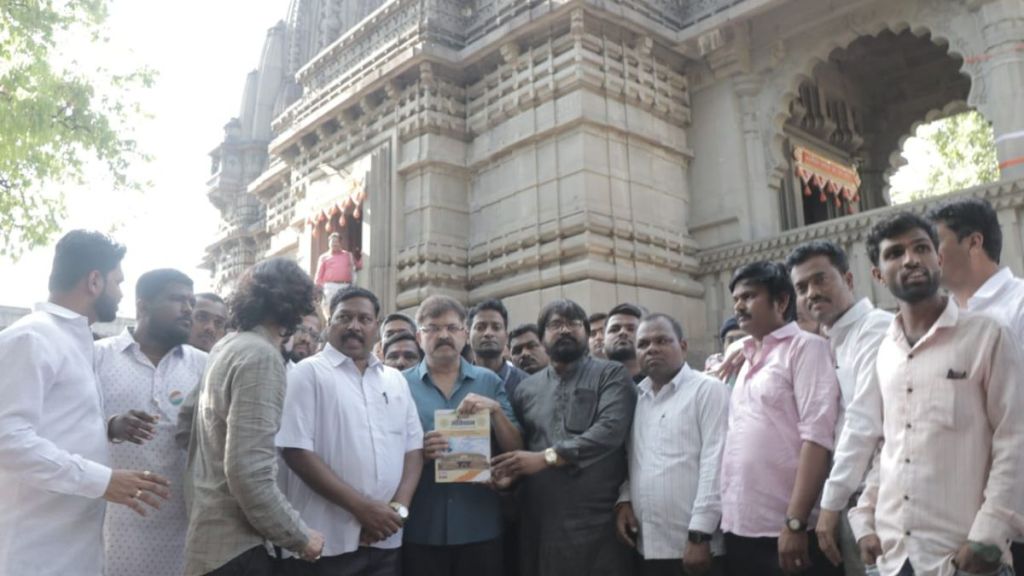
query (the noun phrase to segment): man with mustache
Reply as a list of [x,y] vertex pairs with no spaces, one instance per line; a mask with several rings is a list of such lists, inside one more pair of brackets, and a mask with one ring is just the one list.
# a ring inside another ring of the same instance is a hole
[[605,324],[609,314],[602,312],[597,312],[592,314],[588,317],[591,327],[591,334],[588,340],[590,354],[596,358],[606,359],[604,347],[604,338]]
[[[861,475],[874,455],[877,471],[871,473],[857,507],[850,511],[850,520],[869,574],[951,576],[955,574],[1012,574],[1008,541],[1020,530],[1019,513],[1024,502],[1024,456],[1020,448],[1024,440],[1024,395],[1019,384],[1024,364],[1016,339],[1008,329],[988,316],[961,311],[953,299],[939,292],[941,258],[937,251],[938,237],[930,222],[905,211],[876,224],[866,238],[874,278],[889,289],[900,308],[880,346],[876,362],[877,377],[855,396],[851,410],[870,424],[871,433],[856,443],[845,433],[838,451],[847,453],[855,471]],[[879,441],[883,441],[879,457],[873,454]]]
[[645,377],[637,360],[636,345],[636,332],[644,312],[637,306],[627,303],[616,305],[609,313],[605,324],[604,345],[604,357],[621,363],[626,367],[635,383],[642,381]]
[[134,329],[126,328],[120,335],[96,342],[95,368],[104,399],[104,410],[110,422],[111,435],[128,441],[111,447],[111,459],[116,467],[149,471],[170,479],[176,488],[160,509],[143,518],[124,508],[108,508],[104,528],[106,574],[110,576],[131,576],[144,573],[153,576],[180,576],[184,571],[184,553],[187,517],[181,485],[184,477],[186,453],[174,443],[175,423],[184,399],[201,380],[206,362],[206,353],[186,344],[191,334],[194,301],[191,278],[178,270],[160,269],[144,273],[137,282],[135,291],[138,322]]
[[585,310],[573,301],[558,299],[544,306],[537,321],[541,336],[551,360],[551,365],[520,383],[513,396],[513,405],[526,433],[526,449],[502,454],[493,459],[493,473],[502,487],[521,479],[523,514],[521,573],[533,576],[625,576],[631,573],[631,551],[616,540],[614,508],[627,468],[624,443],[631,424],[636,400],[636,389],[626,369],[619,363],[593,358],[587,353],[590,328]]
[[212,348],[226,334],[227,320],[227,306],[221,297],[213,293],[201,293],[194,296],[196,301],[193,311],[193,322],[189,344],[205,352],[209,352]]
[[404,314],[400,313],[392,313],[385,317],[381,323],[380,338],[374,349],[374,354],[383,360],[385,355],[383,349],[383,345],[393,336],[401,332],[405,332],[415,337],[417,330],[415,323],[411,318]]
[[290,338],[284,345],[282,351],[289,371],[301,361],[318,352],[321,335],[321,326],[320,317],[314,313],[303,317],[302,321]]
[[823,338],[800,329],[795,321],[796,294],[786,269],[779,263],[763,261],[745,265],[735,272],[729,284],[738,326],[751,336],[742,341],[744,361],[731,396],[728,431],[722,466],[722,527],[726,543],[726,572],[729,576],[772,575],[803,573],[814,575],[842,574],[821,553],[811,527],[815,520],[818,496],[827,477],[839,408],[840,391],[829,345]]
[[493,436],[500,451],[516,450],[522,447],[522,437],[500,379],[493,371],[470,364],[459,355],[466,344],[466,310],[459,302],[447,296],[435,295],[424,300],[417,313],[418,340],[425,353],[423,362],[404,373],[417,407],[425,435],[423,446],[426,461],[409,515],[403,543],[403,571],[406,576],[472,576],[501,574],[502,568],[502,526],[499,496],[486,485],[463,483],[436,483],[434,460],[448,449],[447,439],[435,429],[435,411],[453,409],[462,414],[470,414],[485,410],[489,412]]
[[539,331],[535,323],[520,324],[509,333],[509,342],[510,356],[512,363],[528,374],[534,374],[546,368],[549,364],[550,360],[539,337]]
[[103,573],[103,525],[106,501],[127,506],[142,515],[168,497],[167,480],[153,472],[116,469],[109,467],[108,433],[101,395],[93,368],[94,347],[90,324],[115,320],[124,276],[120,265],[126,249],[102,233],[74,229],[58,241],[49,278],[49,299],[0,334],[0,516],[0,574],[54,576]]
[[[874,367],[878,348],[893,318],[892,313],[875,309],[868,298],[856,301],[853,291],[853,278],[846,253],[831,241],[811,241],[795,248],[787,258],[786,265],[797,294],[797,307],[822,326],[836,360],[837,372],[846,418],[840,418],[840,429],[846,434],[860,439],[866,430],[858,417],[850,417],[849,407],[857,392],[865,387],[868,381],[876,378]],[[862,487],[863,475],[852,475],[846,454],[836,450],[830,475],[824,489],[816,532],[822,552],[835,564],[843,563],[846,574],[851,576],[864,574],[857,544],[853,537],[845,512],[855,501]],[[838,529],[839,545],[835,542]]]
[[329,336],[326,348],[295,367],[289,374],[281,428],[275,441],[289,467],[302,481],[287,481],[286,495],[304,520],[325,535],[324,555],[314,566],[295,557],[284,561],[284,571],[289,576],[324,574],[355,576],[399,576],[402,530],[422,468],[422,430],[418,415],[404,378],[398,371],[381,363],[371,351],[378,338],[380,304],[374,293],[359,287],[346,287],[335,293],[330,302]]
[[724,446],[730,391],[722,382],[691,369],[686,362],[687,345],[680,323],[666,314],[651,314],[642,320],[637,333],[638,359],[648,376],[638,386],[639,396],[627,447],[629,458],[629,480],[622,485],[618,504],[616,529],[620,539],[640,553],[639,576],[668,576],[721,574],[720,562],[714,559],[712,551],[721,554],[721,538],[713,539],[721,517],[719,478],[722,450]]
[[508,311],[500,300],[490,299],[482,302],[469,311],[470,336],[469,340],[477,365],[490,369],[500,377],[506,389],[506,393],[510,398],[517,384],[527,377],[526,373],[510,363],[504,357],[509,339],[507,329]]

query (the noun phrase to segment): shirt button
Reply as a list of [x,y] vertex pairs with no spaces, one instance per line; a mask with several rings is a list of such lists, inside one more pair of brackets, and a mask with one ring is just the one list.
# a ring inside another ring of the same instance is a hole
[[912,393],[913,392],[913,388],[908,388],[907,391],[908,393]]
[[910,463],[910,458],[905,458],[905,463]]
[[907,429],[911,429],[912,427],[911,423],[907,423],[906,426]]
[[908,357],[908,361],[909,359],[913,359],[913,354],[911,353],[912,354],[908,354],[907,359]]
[[905,501],[909,501],[910,498],[909,495],[904,495],[904,497],[903,497]]
[[905,535],[907,536],[911,536],[911,531],[907,530],[906,532],[905,530]]

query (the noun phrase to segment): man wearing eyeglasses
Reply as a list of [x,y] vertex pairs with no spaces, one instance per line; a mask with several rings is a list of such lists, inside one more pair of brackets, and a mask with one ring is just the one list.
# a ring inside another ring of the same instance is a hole
[[500,451],[519,450],[522,446],[522,437],[506,395],[502,380],[491,370],[473,365],[461,358],[461,352],[467,341],[466,310],[458,301],[446,296],[431,296],[422,303],[417,313],[418,341],[425,354],[423,362],[404,373],[417,408],[424,432],[424,467],[406,524],[403,545],[403,571],[406,576],[474,576],[502,573],[502,518],[498,494],[485,485],[466,483],[439,484],[435,482],[434,461],[448,449],[448,442],[435,428],[435,410],[454,409],[464,415],[486,410],[490,413],[492,434]]
[[538,320],[539,333],[552,363],[520,383],[513,393],[512,404],[525,433],[526,449],[502,454],[492,460],[492,472],[500,488],[522,478],[523,523],[520,566],[523,574],[534,576],[624,576],[632,573],[630,550],[616,540],[614,507],[627,472],[625,441],[632,422],[636,401],[636,388],[627,369],[617,362],[594,358],[587,353],[591,328],[583,308],[569,300],[556,300],[543,307]]
[[303,317],[302,322],[297,328],[289,340],[285,342],[282,348],[282,352],[287,364],[286,368],[290,371],[296,364],[319,351],[319,346],[321,339],[321,322],[319,316],[312,314]]

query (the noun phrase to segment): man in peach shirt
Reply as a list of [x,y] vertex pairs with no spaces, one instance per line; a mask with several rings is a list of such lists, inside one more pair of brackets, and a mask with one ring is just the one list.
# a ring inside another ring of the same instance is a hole
[[315,281],[316,285],[324,288],[324,302],[329,303],[333,294],[343,288],[356,283],[356,272],[362,268],[362,260],[360,255],[348,251],[343,248],[340,234],[335,232],[329,236],[329,250],[319,257]]
[[900,309],[879,349],[876,366],[877,376],[854,397],[857,415],[871,424],[874,430],[868,439],[843,436],[840,452],[850,447],[859,466],[865,467],[879,440],[885,440],[858,506],[850,511],[851,524],[869,573],[887,576],[949,576],[967,574],[1009,574],[1009,539],[1019,532],[1024,500],[1024,484],[1019,480],[1024,462],[1020,448],[1024,435],[1024,398],[1018,381],[1024,365],[1018,345],[1009,330],[987,316],[961,311],[952,299],[938,291],[941,276],[937,234],[929,221],[910,213],[899,213],[875,225],[866,241],[874,275],[896,298]]

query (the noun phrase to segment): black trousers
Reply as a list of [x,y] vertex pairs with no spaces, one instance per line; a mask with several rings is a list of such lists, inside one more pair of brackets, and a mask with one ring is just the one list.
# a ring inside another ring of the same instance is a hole
[[[725,564],[725,576],[785,576],[779,564],[778,538],[748,538],[726,533],[725,538],[726,549]],[[809,555],[812,565],[802,572],[801,576],[843,576],[844,572],[842,566],[834,566],[821,552],[816,536],[813,532],[808,532]]]
[[477,543],[449,546],[433,546],[403,543],[402,552],[403,576],[501,576],[503,570],[501,537],[493,540]]
[[400,576],[401,558],[400,549],[381,549],[370,547],[360,547],[355,551],[344,554],[322,558],[312,563],[294,557],[281,561],[283,576]]
[[[639,554],[634,573],[637,576],[688,576],[688,573],[684,571],[681,559],[658,560],[644,560]],[[712,561],[712,566],[706,576],[722,576],[723,572],[723,560],[719,557],[714,557]]]
[[250,549],[231,560],[216,570],[210,572],[205,576],[273,576],[272,560],[265,547],[261,545]]
[[1014,569],[1024,575],[1024,543],[1016,542],[1011,542],[1011,551]]

